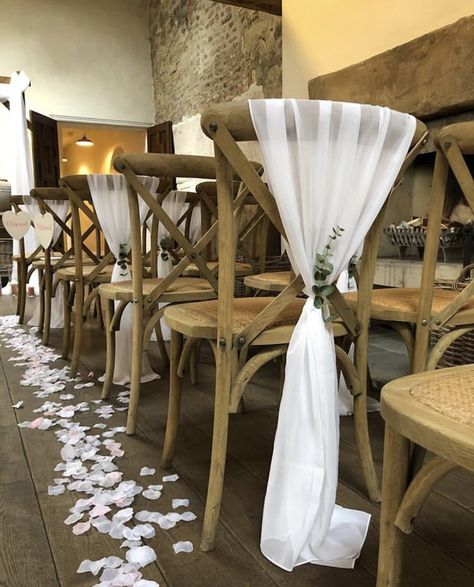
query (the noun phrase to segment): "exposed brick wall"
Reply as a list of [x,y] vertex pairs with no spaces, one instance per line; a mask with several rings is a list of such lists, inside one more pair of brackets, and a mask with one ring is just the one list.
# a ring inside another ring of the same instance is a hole
[[186,116],[191,116],[201,112],[209,104],[230,100],[247,92],[252,85],[264,97],[280,97],[282,85],[281,17],[246,9],[229,6],[209,0],[150,0],[150,35],[154,89],[156,121],[171,120],[176,123]]

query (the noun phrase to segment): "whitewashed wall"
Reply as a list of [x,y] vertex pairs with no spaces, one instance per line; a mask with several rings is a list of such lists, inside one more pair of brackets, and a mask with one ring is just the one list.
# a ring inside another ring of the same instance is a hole
[[[0,0],[0,17],[3,31],[0,37],[0,75],[9,75],[12,71],[23,69],[31,79],[32,86],[27,93],[27,107],[48,115],[52,115],[153,123],[154,115],[150,51],[148,37],[148,0]],[[7,111],[2,107],[0,111],[0,178],[8,177],[6,125]]]

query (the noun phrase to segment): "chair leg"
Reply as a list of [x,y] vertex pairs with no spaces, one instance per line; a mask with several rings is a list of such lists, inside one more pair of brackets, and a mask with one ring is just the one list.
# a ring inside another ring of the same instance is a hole
[[395,526],[395,521],[398,510],[407,486],[407,481],[409,458],[409,441],[386,424],[385,429],[384,456],[384,464],[379,551],[377,581],[376,587],[399,587],[401,583],[401,574],[403,547],[403,532]]
[[26,300],[27,278],[27,269],[26,262],[22,261],[24,262],[20,262],[20,269],[18,275],[18,285],[19,307],[19,323],[24,325],[25,318]]
[[191,353],[189,365],[190,367],[190,380],[192,385],[197,385],[199,380],[199,371],[198,364],[200,352],[201,344],[201,340],[197,340],[195,345],[194,345]]
[[182,378],[178,374],[178,366],[183,344],[183,335],[171,329],[170,354],[170,384],[168,408],[166,430],[163,450],[161,458],[161,467],[167,468],[171,465],[175,449],[179,420],[181,402],[182,382]]
[[62,352],[61,357],[65,360],[67,360],[69,356],[70,334],[71,320],[71,313],[69,304],[70,290],[70,283],[66,280],[62,282],[63,284],[63,335]]
[[106,345],[106,366],[101,395],[101,399],[105,400],[109,398],[113,379],[115,363],[115,331],[111,330],[111,324],[114,311],[114,301],[110,299],[104,299],[105,307],[105,323]]
[[215,404],[211,461],[208,488],[200,549],[206,552],[214,549],[215,539],[219,517],[223,488],[228,438],[229,409],[230,391],[232,383],[232,373],[235,362],[228,353],[218,351],[216,365]]
[[79,366],[79,361],[81,353],[83,326],[84,292],[84,283],[77,283],[76,288],[76,292],[74,306],[75,306],[74,317],[74,334],[71,364],[71,373],[76,376]]
[[44,283],[45,299],[44,304],[45,308],[44,315],[44,321],[42,343],[46,346],[49,342],[51,319],[52,291],[52,275],[51,271],[46,270],[44,276]]
[[369,434],[367,411],[367,397],[365,393],[354,396],[354,421],[355,435],[362,466],[362,470],[369,498],[375,502],[380,502],[380,488],[375,468]]
[[44,277],[44,271],[38,268],[39,297],[40,309],[39,316],[38,329],[37,333],[43,333],[44,328],[45,312],[45,300]]
[[136,433],[136,424],[140,391],[141,383],[141,370],[142,364],[143,342],[142,324],[143,320],[143,307],[141,303],[133,302],[132,347],[131,383],[130,390],[130,397],[127,421],[127,434],[132,435]]
[[17,300],[16,315],[20,316],[20,302],[21,300],[19,291],[20,285],[21,273],[22,269],[20,260],[16,262],[17,270],[17,294],[16,292]]

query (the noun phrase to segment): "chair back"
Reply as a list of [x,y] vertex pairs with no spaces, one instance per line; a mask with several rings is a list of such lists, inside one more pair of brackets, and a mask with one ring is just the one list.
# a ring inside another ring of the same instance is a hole
[[[235,174],[252,194],[280,234],[286,239],[284,225],[276,202],[267,184],[263,181],[237,144],[243,141],[256,141],[257,137],[248,103],[216,105],[202,115],[201,122],[203,130],[214,142],[217,174],[218,208],[220,215],[219,261],[226,269],[226,276],[219,279],[219,313],[220,323],[224,325],[219,332],[219,337],[226,341],[226,346],[230,348],[234,345],[238,348],[248,345],[266,328],[303,288],[304,282],[300,275],[296,275],[288,287],[275,298],[259,315],[254,321],[239,334],[238,340],[232,341],[231,323],[232,305],[227,301],[232,299],[234,275],[231,260],[235,254],[236,232],[232,206],[233,196],[232,176]],[[335,285],[336,275],[327,295],[338,316],[354,336],[360,335],[363,324],[368,328],[370,298],[379,238],[382,229],[385,204],[366,236],[363,255],[360,265],[360,292],[357,313],[352,311]],[[427,132],[425,125],[417,121],[412,142],[393,186],[392,193],[398,185],[405,172],[426,140]]]
[[[192,262],[196,265],[202,278],[207,280],[216,293],[218,288],[216,270],[210,270],[206,264],[205,250],[217,235],[218,219],[211,223],[196,243],[191,242],[189,229],[180,227],[183,217],[174,222],[162,203],[169,192],[162,193],[160,198],[155,200],[141,180],[140,175],[148,175],[167,181],[168,186],[172,186],[174,178],[215,179],[216,175],[214,158],[208,157],[166,154],[126,154],[115,158],[114,167],[125,176],[128,184],[129,205],[132,231],[132,266],[134,298],[143,302],[145,309],[155,305],[160,297],[165,294],[172,284],[186,269]],[[141,247],[139,227],[139,201],[144,202],[149,208],[156,221],[162,225],[175,245],[173,252],[176,264],[151,292],[143,300],[142,287],[142,278],[140,272],[140,259],[138,253]],[[186,200],[190,208],[200,204],[200,193],[186,193]],[[241,207],[248,195],[248,191],[244,189],[236,198],[236,211]]]
[[426,240],[424,252],[419,304],[417,320],[413,371],[416,373],[425,369],[425,358],[428,347],[430,330],[441,330],[468,301],[474,294],[474,281],[470,282],[462,291],[440,310],[433,312],[432,307],[440,235],[450,176],[450,172],[457,183],[468,206],[474,215],[474,179],[466,161],[466,155],[474,155],[474,122],[470,121],[445,126],[435,138],[436,154],[431,193],[430,194]]
[[[267,252],[267,244],[269,224],[269,220],[265,213],[259,206],[255,198],[250,193],[239,211],[236,219],[238,224],[237,254],[244,262],[249,263],[254,271],[264,271]],[[202,182],[196,186],[196,191],[199,195],[201,200],[201,225],[203,234],[211,224],[212,220],[218,217],[217,200],[217,187],[216,182]],[[203,254],[207,260],[214,260],[218,259],[217,243],[216,239],[216,246],[208,247]],[[234,182],[234,197],[237,195],[241,182]]]

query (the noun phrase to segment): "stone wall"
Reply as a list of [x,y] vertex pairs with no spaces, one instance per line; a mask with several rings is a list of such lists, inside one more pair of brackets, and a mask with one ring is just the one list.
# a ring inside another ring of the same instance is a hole
[[281,17],[242,8],[233,7],[209,0],[150,0],[149,22],[156,121],[172,120],[175,124],[200,112],[210,104],[247,96],[260,97],[281,97],[282,73]]

